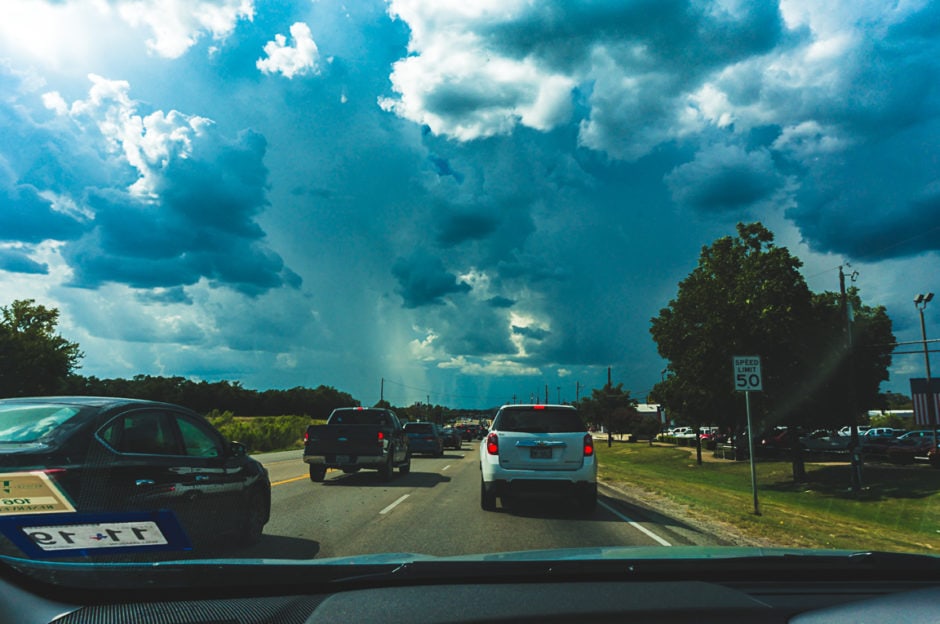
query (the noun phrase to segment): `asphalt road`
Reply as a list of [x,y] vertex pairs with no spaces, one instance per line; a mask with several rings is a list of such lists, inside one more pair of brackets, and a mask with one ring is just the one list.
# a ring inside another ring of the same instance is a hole
[[572,500],[533,496],[491,513],[481,510],[479,500],[478,442],[464,444],[462,451],[448,450],[442,458],[414,456],[411,473],[383,482],[373,470],[350,474],[330,472],[323,483],[310,482],[300,450],[256,456],[268,468],[272,482],[272,517],[259,544],[231,554],[242,557],[315,558],[350,556],[375,553],[418,553],[442,556],[543,549],[612,546],[652,546],[709,545],[718,543],[716,539],[682,522],[620,499],[616,492],[602,485],[597,510],[589,517],[578,511]]

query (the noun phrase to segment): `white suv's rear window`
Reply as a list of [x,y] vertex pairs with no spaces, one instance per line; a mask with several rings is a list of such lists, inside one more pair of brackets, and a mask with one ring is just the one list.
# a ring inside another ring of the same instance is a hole
[[569,409],[555,409],[511,408],[502,410],[498,413],[494,423],[494,429],[505,432],[558,433],[585,432],[587,428],[576,411]]

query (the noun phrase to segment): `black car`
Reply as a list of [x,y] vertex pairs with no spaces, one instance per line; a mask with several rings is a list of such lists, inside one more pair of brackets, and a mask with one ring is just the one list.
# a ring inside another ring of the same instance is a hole
[[[175,527],[177,522],[186,541],[197,545],[233,533],[239,546],[258,541],[270,516],[271,487],[267,471],[259,462],[248,456],[244,445],[228,441],[199,414],[180,406],[153,401],[98,397],[37,397],[0,400],[0,473],[10,476],[7,497],[29,503],[40,500],[23,497],[27,487],[45,488],[44,493],[63,498],[61,511],[88,514],[115,514],[116,519],[139,512],[159,512],[169,515]],[[20,513],[42,511],[25,505]],[[29,482],[28,476],[42,477],[41,481]],[[18,482],[24,492],[15,492]]]
[[444,439],[444,444],[445,448],[450,448],[459,450],[462,448],[463,438],[461,432],[457,429],[453,427],[444,427],[441,432]]

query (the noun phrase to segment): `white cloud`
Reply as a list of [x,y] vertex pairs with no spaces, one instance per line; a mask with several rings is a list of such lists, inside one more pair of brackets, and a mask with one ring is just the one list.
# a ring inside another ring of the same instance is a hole
[[441,369],[457,369],[461,374],[476,376],[524,376],[537,375],[541,372],[538,368],[505,359],[496,359],[488,361],[474,361],[462,356],[458,356],[437,365]]
[[147,47],[162,57],[179,58],[207,32],[216,40],[223,40],[233,32],[239,20],[252,20],[254,15],[254,0],[134,0],[119,4],[118,10],[122,18],[133,26],[147,26],[154,36],[147,40]]
[[382,98],[379,102],[382,108],[417,123],[426,125],[437,134],[468,140],[510,133],[518,124],[544,132],[569,120],[572,112],[572,90],[576,84],[571,77],[543,65],[531,57],[513,58],[492,49],[474,29],[474,24],[488,24],[512,17],[526,5],[520,2],[424,3],[395,1],[390,4],[389,13],[407,22],[411,30],[410,48],[419,53],[395,62],[390,79],[398,98]]
[[155,178],[171,157],[178,156],[186,158],[191,152],[193,137],[199,135],[211,121],[202,117],[185,115],[177,111],[156,111],[144,117],[137,112],[138,103],[129,97],[130,84],[125,81],[111,80],[95,75],[89,75],[93,85],[89,91],[89,99],[76,101],[69,108],[58,93],[47,93],[43,98],[45,105],[60,114],[67,114],[80,123],[90,121],[96,125],[112,152],[121,152],[129,164],[137,170],[140,178],[128,189],[138,195],[150,195],[156,183]]
[[319,50],[312,36],[310,29],[305,23],[297,22],[290,27],[290,34],[293,39],[293,46],[289,46],[285,37],[280,34],[275,35],[275,40],[267,43],[263,49],[267,57],[256,60],[256,67],[265,74],[280,73],[290,80],[293,76],[311,73],[318,73]]

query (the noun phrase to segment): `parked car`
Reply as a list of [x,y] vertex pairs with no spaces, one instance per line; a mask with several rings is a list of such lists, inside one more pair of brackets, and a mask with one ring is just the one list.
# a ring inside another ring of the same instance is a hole
[[[80,513],[108,513],[115,522],[135,512],[169,511],[191,542],[216,541],[216,537],[230,533],[238,535],[240,544],[257,542],[270,516],[271,487],[267,471],[259,462],[248,456],[245,445],[227,441],[204,417],[184,407],[161,402],[109,397],[38,397],[0,400],[0,466],[5,474],[37,472],[43,481],[30,487],[43,488],[47,497],[62,496],[62,505]],[[9,489],[16,490],[16,480],[11,479]],[[30,501],[30,496],[16,499]]]
[[443,455],[444,445],[444,440],[439,427],[436,423],[416,421],[406,423],[404,429],[409,441],[412,454],[423,454],[437,456]]
[[444,442],[444,447],[460,450],[462,447],[463,440],[461,432],[455,428],[451,427],[444,427],[441,432]]
[[902,430],[884,427],[877,427],[866,430],[864,433],[859,435],[859,440],[862,452],[869,457],[884,457],[888,448],[894,443],[896,439],[904,433]]
[[500,498],[503,506],[512,495],[529,490],[543,491],[547,490],[573,494],[582,510],[589,513],[595,508],[597,499],[597,464],[593,439],[573,405],[504,405],[498,412],[484,443],[480,445],[481,487],[481,508],[488,511],[496,510],[496,499]]
[[[838,435],[843,436],[851,436],[851,426],[844,426],[838,430]],[[870,426],[862,425],[858,425],[858,430],[859,436],[864,435],[864,432],[870,429]]]
[[899,436],[905,432],[903,430],[890,427],[872,427],[860,433],[860,436],[866,438],[866,439],[879,437],[880,438],[894,438]]
[[915,430],[898,437],[885,449],[885,455],[889,461],[899,464],[910,464],[919,459],[927,460],[930,452],[936,450],[934,443],[934,434],[929,430]]

